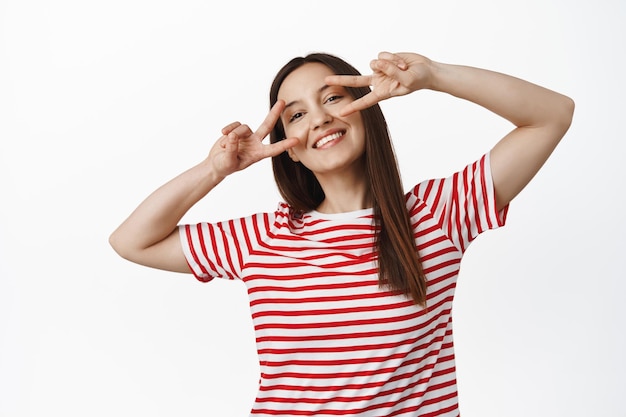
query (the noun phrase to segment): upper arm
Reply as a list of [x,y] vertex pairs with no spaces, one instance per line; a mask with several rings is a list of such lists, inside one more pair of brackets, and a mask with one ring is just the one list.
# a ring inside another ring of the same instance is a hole
[[166,238],[151,246],[141,250],[127,251],[112,242],[111,243],[120,256],[132,262],[149,267],[175,272],[187,273],[191,273],[191,271],[185,257],[179,235],[178,228],[175,228]]
[[517,127],[496,144],[491,151],[491,167],[496,197],[496,204],[498,211],[506,206],[531,180],[543,165],[554,150],[570,126],[573,112],[573,101],[567,97],[563,104],[563,108],[558,117],[548,123],[536,126],[523,126]]

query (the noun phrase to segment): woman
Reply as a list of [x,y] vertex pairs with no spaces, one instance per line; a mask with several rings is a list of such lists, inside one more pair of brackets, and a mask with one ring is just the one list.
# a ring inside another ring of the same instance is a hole
[[[160,269],[191,273],[204,282],[217,277],[243,280],[248,290],[261,369],[260,388],[251,415],[450,416],[458,416],[458,408],[451,320],[452,301],[462,255],[478,233],[504,225],[509,203],[539,170],[570,126],[574,105],[570,98],[513,77],[475,68],[438,63],[414,53],[381,53],[371,64],[372,74],[364,77],[341,59],[322,53],[292,60],[276,76],[270,93],[271,111],[256,132],[237,121],[225,127],[206,159],[156,190],[114,232],[109,240],[116,251],[128,260]],[[423,181],[404,195],[384,118],[377,102],[422,89],[441,91],[478,104],[511,121],[516,127],[478,160],[448,178]],[[212,224],[177,225],[184,214],[226,177],[266,157],[273,157],[274,175],[285,202],[276,211]],[[261,142],[270,133],[271,144]]]

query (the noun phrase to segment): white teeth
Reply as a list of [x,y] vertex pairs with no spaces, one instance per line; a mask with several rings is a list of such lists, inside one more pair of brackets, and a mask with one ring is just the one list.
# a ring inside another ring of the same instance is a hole
[[316,148],[318,148],[329,142],[338,138],[342,136],[342,132],[338,132],[333,134],[332,134],[325,137],[316,142],[314,146]]

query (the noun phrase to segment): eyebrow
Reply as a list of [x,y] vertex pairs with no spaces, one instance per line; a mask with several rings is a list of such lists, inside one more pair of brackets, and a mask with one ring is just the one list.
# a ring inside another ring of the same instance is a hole
[[[295,100],[286,104],[284,109],[283,112],[289,108],[289,107],[294,105],[298,103],[301,100]],[[326,89],[330,88],[330,85],[328,85],[324,84],[323,86],[319,88],[317,92],[320,93],[324,92]]]

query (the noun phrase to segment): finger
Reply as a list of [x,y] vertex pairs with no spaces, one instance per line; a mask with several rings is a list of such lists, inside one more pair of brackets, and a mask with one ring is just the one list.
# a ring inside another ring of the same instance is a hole
[[226,139],[225,146],[224,145],[225,150],[229,155],[228,154],[229,159],[236,158],[237,156],[238,150],[239,138],[237,134],[233,132],[232,132],[227,135]]
[[266,145],[265,149],[266,149],[265,157],[271,157],[276,156],[289,149],[297,145],[300,141],[296,138],[287,138],[272,144]]
[[242,139],[251,136],[253,133],[249,126],[245,124],[240,124],[240,125],[233,129],[230,133],[235,133],[239,139]]
[[285,107],[285,102],[282,100],[278,100],[272,107],[264,120],[258,128],[254,133],[261,140],[267,136],[272,130],[276,124],[279,119],[281,114]]
[[227,135],[242,123],[239,122],[237,121],[232,123],[231,123],[220,130],[223,135]]
[[347,87],[363,87],[371,85],[371,76],[355,75],[331,75],[324,78],[327,85],[335,85]]
[[358,111],[365,109],[374,105],[383,100],[372,92],[352,102],[347,104],[341,109],[340,114],[342,116],[347,116]]
[[226,144],[228,140],[228,136],[226,135],[222,135],[218,140],[217,142],[221,148],[226,148]]
[[400,68],[396,62],[390,60],[380,59],[370,61],[370,67],[373,71],[382,72],[387,76],[394,79],[399,79],[404,71],[404,69]]
[[408,68],[408,64],[400,55],[388,52],[381,52],[378,56],[379,61],[380,60],[384,60],[389,61],[395,64],[398,68],[402,70],[406,70]]

